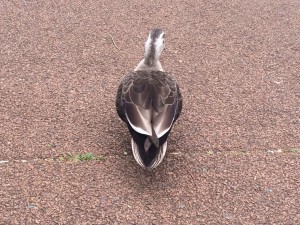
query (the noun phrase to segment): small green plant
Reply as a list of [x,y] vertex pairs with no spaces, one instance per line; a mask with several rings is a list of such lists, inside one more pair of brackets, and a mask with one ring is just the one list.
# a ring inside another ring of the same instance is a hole
[[83,154],[78,154],[76,157],[77,160],[82,161],[91,160],[95,159],[95,155],[94,157],[93,153],[87,153]]
[[[104,160],[104,157],[100,155],[98,156],[96,156],[92,153],[82,153],[76,154],[66,153],[64,154],[59,156],[56,160],[61,161],[82,161],[99,160]],[[54,158],[50,158],[53,160],[54,160]]]

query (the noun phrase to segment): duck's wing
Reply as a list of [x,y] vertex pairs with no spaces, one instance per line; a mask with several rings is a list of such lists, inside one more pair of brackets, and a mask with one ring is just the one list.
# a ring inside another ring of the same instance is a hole
[[163,72],[156,72],[152,71],[147,73],[138,71],[127,75],[119,87],[117,98],[117,110],[119,115],[122,120],[127,121],[134,130],[139,133],[151,136],[155,139],[159,138],[169,131],[173,123],[179,116],[181,109],[181,99],[179,90],[175,80],[170,76]]
[[165,75],[159,75],[160,79],[158,79],[159,83],[153,86],[155,90],[154,93],[153,100],[152,104],[154,109],[154,115],[153,126],[158,138],[162,137],[165,134],[170,131],[173,124],[178,118],[181,112],[182,104],[181,95],[177,84],[175,79],[169,74],[163,73]]
[[140,75],[144,75],[140,72],[134,72],[129,75],[126,80],[123,84],[123,94],[124,108],[125,114],[127,121],[130,125],[136,132],[150,136],[152,136],[151,115],[152,109],[151,105],[152,101],[153,90],[149,81],[146,77]]
[[177,90],[177,96],[178,94],[177,101],[177,106],[178,104],[174,120],[173,122],[175,122],[179,117],[181,113],[182,109],[183,102],[182,99],[182,95],[180,90],[178,84],[176,84]]
[[116,100],[115,104],[117,113],[120,118],[125,122],[126,122],[126,117],[125,112],[123,106],[123,102],[122,98],[123,100],[122,94],[123,96],[123,82],[121,82],[118,87],[116,98]]

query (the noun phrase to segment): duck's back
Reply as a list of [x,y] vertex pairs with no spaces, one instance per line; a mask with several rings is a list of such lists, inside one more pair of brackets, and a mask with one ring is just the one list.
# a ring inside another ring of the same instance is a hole
[[118,91],[116,104],[118,113],[121,119],[128,123],[138,133],[159,138],[168,132],[173,124],[179,116],[181,111],[182,106],[181,95],[175,79],[170,74],[159,71],[137,71],[130,73],[124,77],[119,87]]

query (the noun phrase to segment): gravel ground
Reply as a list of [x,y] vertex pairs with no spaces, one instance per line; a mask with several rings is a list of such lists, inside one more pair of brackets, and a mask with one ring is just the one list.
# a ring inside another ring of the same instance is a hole
[[[300,31],[300,0],[283,1],[275,0],[237,1],[81,1],[75,0],[68,3],[57,1],[23,1],[0,1],[0,224],[236,224],[300,224],[300,173]],[[161,59],[164,69],[173,73],[181,87],[184,103],[183,113],[175,125],[170,137],[166,159],[153,173],[144,172],[134,161],[130,151],[130,138],[125,126],[117,116],[114,105],[117,86],[123,74],[135,67],[143,55],[143,48],[149,29],[160,27],[166,31],[166,49]],[[103,156],[104,160],[75,161],[66,159],[78,154],[90,152],[97,156]]]
[[299,153],[285,154],[244,154],[210,154],[190,153],[178,155],[169,154],[164,164],[152,173],[143,172],[132,158],[119,156],[109,157],[105,162],[86,162],[82,163],[50,162],[38,161],[23,163],[13,162],[0,166],[0,173],[5,175],[0,195],[1,224],[148,224],[294,224],[299,224],[300,220],[299,207],[299,179]]

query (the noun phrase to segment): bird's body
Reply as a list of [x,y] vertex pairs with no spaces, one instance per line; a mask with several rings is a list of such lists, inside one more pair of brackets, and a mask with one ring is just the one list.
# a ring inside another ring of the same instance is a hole
[[167,147],[167,139],[173,125],[180,115],[182,107],[182,100],[180,91],[176,81],[169,73],[164,72],[162,67],[159,61],[159,57],[163,49],[164,39],[163,41],[164,33],[159,29],[153,29],[150,33],[147,41],[145,45],[145,58],[139,63],[134,72],[128,73],[122,80],[117,91],[116,106],[118,115],[127,125],[132,137],[132,149],[135,160],[143,167],[148,169],[152,169],[159,165],[165,155]]

